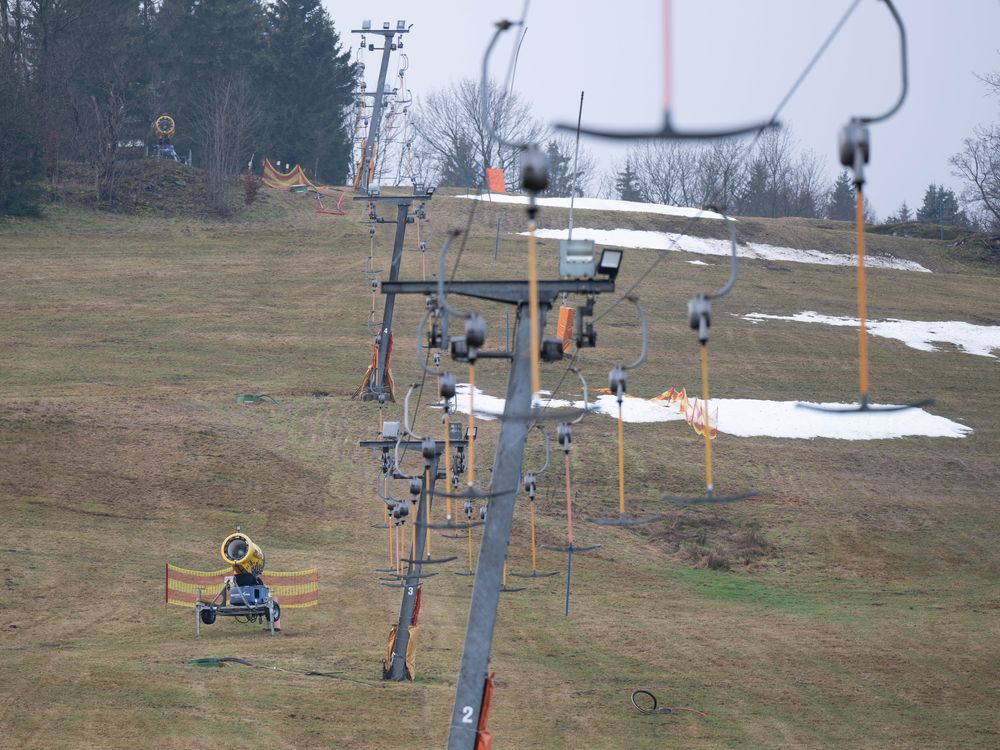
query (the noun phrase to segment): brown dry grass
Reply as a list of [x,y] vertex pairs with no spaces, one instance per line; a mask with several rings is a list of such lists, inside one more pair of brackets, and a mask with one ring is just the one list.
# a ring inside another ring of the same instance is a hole
[[[242,220],[228,223],[104,215],[57,207],[46,221],[0,226],[0,684],[0,727],[8,747],[215,747],[235,741],[237,715],[252,716],[256,741],[272,747],[430,747],[444,744],[465,621],[469,580],[444,573],[426,583],[415,685],[378,683],[378,663],[399,596],[375,581],[384,553],[372,458],[354,446],[374,431],[375,408],[348,400],[369,361],[363,205],[341,218],[315,216],[307,199],[272,194]],[[935,393],[938,412],[976,429],[964,441],[923,438],[859,443],[721,437],[716,447],[717,484],[723,492],[753,485],[771,496],[805,498],[808,505],[749,504],[724,508],[668,510],[668,523],[632,531],[577,523],[579,543],[601,543],[599,552],[574,559],[572,617],[562,618],[562,580],[548,579],[502,601],[493,661],[499,679],[489,728],[503,747],[994,747],[1000,730],[996,715],[1000,550],[997,512],[1000,442],[996,360],[950,352],[926,353],[877,338],[872,342],[874,394],[883,402]],[[752,311],[850,313],[853,287],[850,271],[792,264],[781,274],[764,263],[747,263],[734,295],[717,305],[712,345],[713,390],[720,397],[847,399],[853,392],[851,331],[781,324],[753,326],[727,314]],[[189,612],[162,606],[162,563],[216,568],[216,544],[238,523],[261,541],[274,568],[321,567],[323,600],[316,610],[289,612],[281,639],[221,621],[196,642]],[[888,237],[886,248],[941,273],[871,272],[872,314],[998,323],[995,280],[933,242]],[[652,316],[650,361],[629,380],[639,396],[697,384],[696,348],[682,314],[689,294],[721,282],[723,266],[695,267],[669,255],[639,291]],[[629,510],[660,511],[659,492],[697,492],[702,478],[699,439],[682,424],[626,425]],[[615,505],[612,422],[591,418],[575,431],[573,462],[581,515],[608,513]],[[496,213],[512,231],[522,215],[514,208],[479,207],[459,276],[517,276],[524,243],[505,236],[498,264],[491,262]],[[632,314],[623,305],[599,325],[599,347],[581,357],[589,379],[600,384],[610,364],[633,357],[638,345]],[[740,225],[748,239],[850,251],[844,228],[758,220]],[[203,671],[186,665],[189,658],[227,655],[283,667],[339,670],[369,685],[236,667]],[[398,384],[419,380],[411,342],[422,301],[400,300],[394,368]],[[627,703],[630,688],[648,686],[666,703],[704,709],[710,717],[639,717]],[[539,536],[558,543],[565,523],[557,475],[541,483]],[[465,226],[469,203],[440,195],[428,206],[436,242],[450,226]],[[696,569],[678,553],[689,542],[728,556],[732,571]],[[580,213],[578,226],[663,226],[647,217]],[[528,565],[526,512],[515,518],[512,569]],[[476,373],[485,391],[501,394],[506,368],[495,364]],[[630,285],[653,255],[630,250],[619,285]],[[280,403],[240,408],[233,396],[248,391],[272,393]],[[484,304],[493,343],[504,336],[504,309]],[[481,470],[496,444],[496,422],[482,426]],[[434,539],[435,550],[465,554],[461,540]],[[546,551],[539,567],[561,570],[565,558]],[[420,277],[416,252],[404,257],[404,275]],[[385,265],[388,232],[380,231],[377,260]],[[553,243],[544,244],[544,268],[554,273]],[[542,384],[553,388],[562,370],[552,366]],[[433,414],[422,406],[417,423],[430,426]]]

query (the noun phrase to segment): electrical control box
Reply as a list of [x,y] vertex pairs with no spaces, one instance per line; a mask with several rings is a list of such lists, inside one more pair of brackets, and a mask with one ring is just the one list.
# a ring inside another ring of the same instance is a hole
[[560,259],[559,272],[561,277],[568,278],[592,278],[596,272],[595,243],[591,240],[560,240]]

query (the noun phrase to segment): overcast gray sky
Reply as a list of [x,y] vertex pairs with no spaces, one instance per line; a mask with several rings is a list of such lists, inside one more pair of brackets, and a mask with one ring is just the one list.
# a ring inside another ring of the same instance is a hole
[[[1000,118],[1000,99],[990,96],[974,74],[1000,70],[1000,0],[896,0],[909,34],[910,94],[901,112],[888,122],[873,126],[867,193],[878,215],[893,213],[903,199],[917,207],[930,181],[958,187],[947,161],[974,127]],[[673,0],[673,118],[676,126],[723,126],[767,118],[849,4],[851,0]],[[531,103],[537,116],[545,122],[574,121],[580,90],[585,90],[585,123],[622,127],[660,124],[662,71],[661,0],[568,1],[532,0],[515,83],[516,90]],[[864,0],[782,115],[801,147],[820,154],[832,179],[839,168],[836,151],[837,130],[852,115],[882,112],[896,97],[899,85],[897,36],[890,15],[879,0]],[[461,77],[478,76],[481,59],[497,19],[518,17],[524,0],[424,0],[324,0],[346,45],[356,47],[360,38],[348,32],[369,17],[378,28],[382,21],[403,19],[414,27],[404,41],[410,64],[408,82],[416,99]],[[584,143],[605,170],[624,158],[624,148],[587,138]],[[512,30],[494,58],[496,77],[502,76],[516,34]],[[377,53],[367,53],[370,90],[374,89]]]

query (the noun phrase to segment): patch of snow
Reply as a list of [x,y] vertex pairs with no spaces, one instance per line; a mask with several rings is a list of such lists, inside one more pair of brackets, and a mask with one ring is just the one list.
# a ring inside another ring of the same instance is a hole
[[[915,321],[890,318],[885,320],[866,321],[866,330],[872,335],[899,340],[908,346],[923,351],[939,351],[931,342],[946,342],[954,345],[969,354],[997,358],[991,351],[1000,349],[1000,326],[975,325],[961,321]],[[740,317],[755,323],[765,320],[776,320],[822,324],[858,328],[859,322],[858,318],[826,316],[813,311],[805,311],[789,316],[772,315],[761,313],[750,313]]]
[[686,261],[686,263],[694,265],[709,266],[715,264],[710,264],[703,261],[697,260],[688,260],[690,261]]
[[[910,409],[879,414],[871,412],[827,413],[799,407],[798,402],[743,399],[719,399],[719,431],[741,437],[764,436],[787,438],[810,439],[819,437],[848,440],[885,439],[918,436],[962,438],[971,433],[971,429],[946,418],[931,414],[922,409]],[[818,405],[830,409],[848,409],[857,404],[822,403]]]
[[[574,209],[646,213],[662,215],[720,220],[725,218],[719,213],[692,208],[612,199],[582,198],[577,197],[574,202]],[[469,195],[455,196],[459,198],[506,204],[528,205],[528,196],[521,196],[495,193],[491,195]],[[543,197],[536,200],[538,206],[569,209],[571,199],[567,197]]]
[[[471,407],[475,408],[477,419],[491,421],[502,415],[505,404],[505,399],[488,395],[478,388],[475,389],[475,399],[470,398],[469,383],[461,383],[456,385],[456,394],[454,398],[454,409],[466,414],[470,413]],[[554,408],[566,406],[567,402],[553,400],[550,405]]]
[[[720,433],[743,437],[770,437],[800,439],[827,438],[847,440],[885,439],[918,436],[962,438],[972,433],[970,428],[943,417],[931,414],[922,409],[911,409],[880,414],[868,412],[838,414],[821,412],[799,407],[797,401],[774,401],[751,399],[710,399],[710,407],[718,410],[718,429]],[[684,422],[684,418],[670,402],[626,396],[623,403],[623,420],[631,423]],[[502,414],[505,400],[484,393],[477,387],[474,402],[477,418],[491,420]],[[617,418],[618,406],[614,395],[601,394],[589,405],[597,413]],[[470,408],[469,384],[459,384],[456,390],[456,409],[467,414]],[[549,400],[543,397],[536,403],[554,408],[583,408],[583,401]],[[852,404],[823,403],[819,405],[831,409],[850,409]]]
[[[702,238],[675,233],[622,229],[605,230],[576,227],[573,238],[594,240],[598,244],[622,247],[683,252],[715,256],[729,256],[732,251],[729,240]],[[858,262],[855,254],[837,254],[808,249],[802,250],[759,243],[746,243],[737,246],[737,255],[742,258],[837,266],[854,266]],[[930,273],[930,270],[915,262],[888,256],[865,255],[865,268],[875,268],[903,270]],[[566,239],[569,230],[555,229],[539,229],[536,234],[539,238]]]

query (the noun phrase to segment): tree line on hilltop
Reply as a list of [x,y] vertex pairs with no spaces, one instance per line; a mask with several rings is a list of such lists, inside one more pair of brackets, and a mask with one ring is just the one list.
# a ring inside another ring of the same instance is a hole
[[[155,142],[152,124],[157,115],[170,114],[178,124],[173,144],[180,155],[192,152],[194,164],[222,170],[221,179],[245,166],[252,153],[277,154],[288,161],[301,163],[319,179],[342,182],[350,156],[349,118],[355,69],[319,0],[0,0],[0,213],[31,213],[37,206],[43,177],[52,180],[61,161],[82,161],[93,169],[96,197],[103,202],[112,200],[123,149],[137,142]],[[222,201],[218,185],[212,198]]]
[[[98,202],[113,202],[123,151],[129,144],[155,141],[151,125],[158,114],[171,114],[177,122],[174,148],[206,170],[209,203],[224,212],[227,188],[255,153],[301,164],[313,180],[343,185],[351,168],[356,66],[320,0],[0,0],[0,214],[37,214],[46,182],[56,184],[60,162],[82,162],[90,168]],[[548,196],[596,194],[630,200],[692,206],[714,205],[742,216],[854,219],[854,189],[847,171],[830,177],[817,154],[799,149],[790,129],[764,132],[758,139],[692,143],[652,141],[633,146],[622,162],[601,175],[592,155],[582,148],[576,168],[573,138],[555,133],[533,116],[529,104],[515,92],[491,85],[486,108],[496,133],[483,123],[479,81],[467,78],[423,93],[413,111],[412,179],[429,185],[481,187],[487,166],[502,169],[509,187],[516,190],[519,152],[503,143],[540,142],[552,165]],[[916,222],[1000,231],[1000,119],[992,125],[976,128],[950,162],[960,191],[932,183],[915,211],[904,203],[884,220],[889,224]],[[1000,73],[981,77],[990,92],[1000,96]],[[877,221],[869,205],[865,221]]]
[[[765,132],[758,139],[702,142],[651,141],[632,147],[622,163],[599,175],[594,158],[584,149],[580,154],[575,183],[577,196],[596,193],[619,199],[697,207],[714,205],[741,216],[855,219],[855,192],[849,172],[843,170],[831,180],[816,153],[799,151],[791,130],[787,128]],[[516,190],[518,179],[518,151],[501,143],[539,142],[551,161],[551,180],[545,195],[568,196],[573,191],[574,139],[554,133],[533,117],[529,106],[520,96],[494,85],[488,92],[487,112],[495,124],[495,134],[482,121],[479,81],[466,79],[434,91],[417,106],[414,121],[418,137],[414,147],[423,180],[447,186],[474,188],[482,186],[484,167],[502,168],[508,188]],[[926,189],[922,204],[915,212],[904,203],[883,221],[888,224],[919,222],[961,228],[1000,231],[1000,123],[976,130],[950,162],[963,187],[959,194],[943,185],[931,184]],[[993,89],[1000,92],[1000,74],[982,78]],[[870,204],[864,213],[867,224],[879,221]]]

